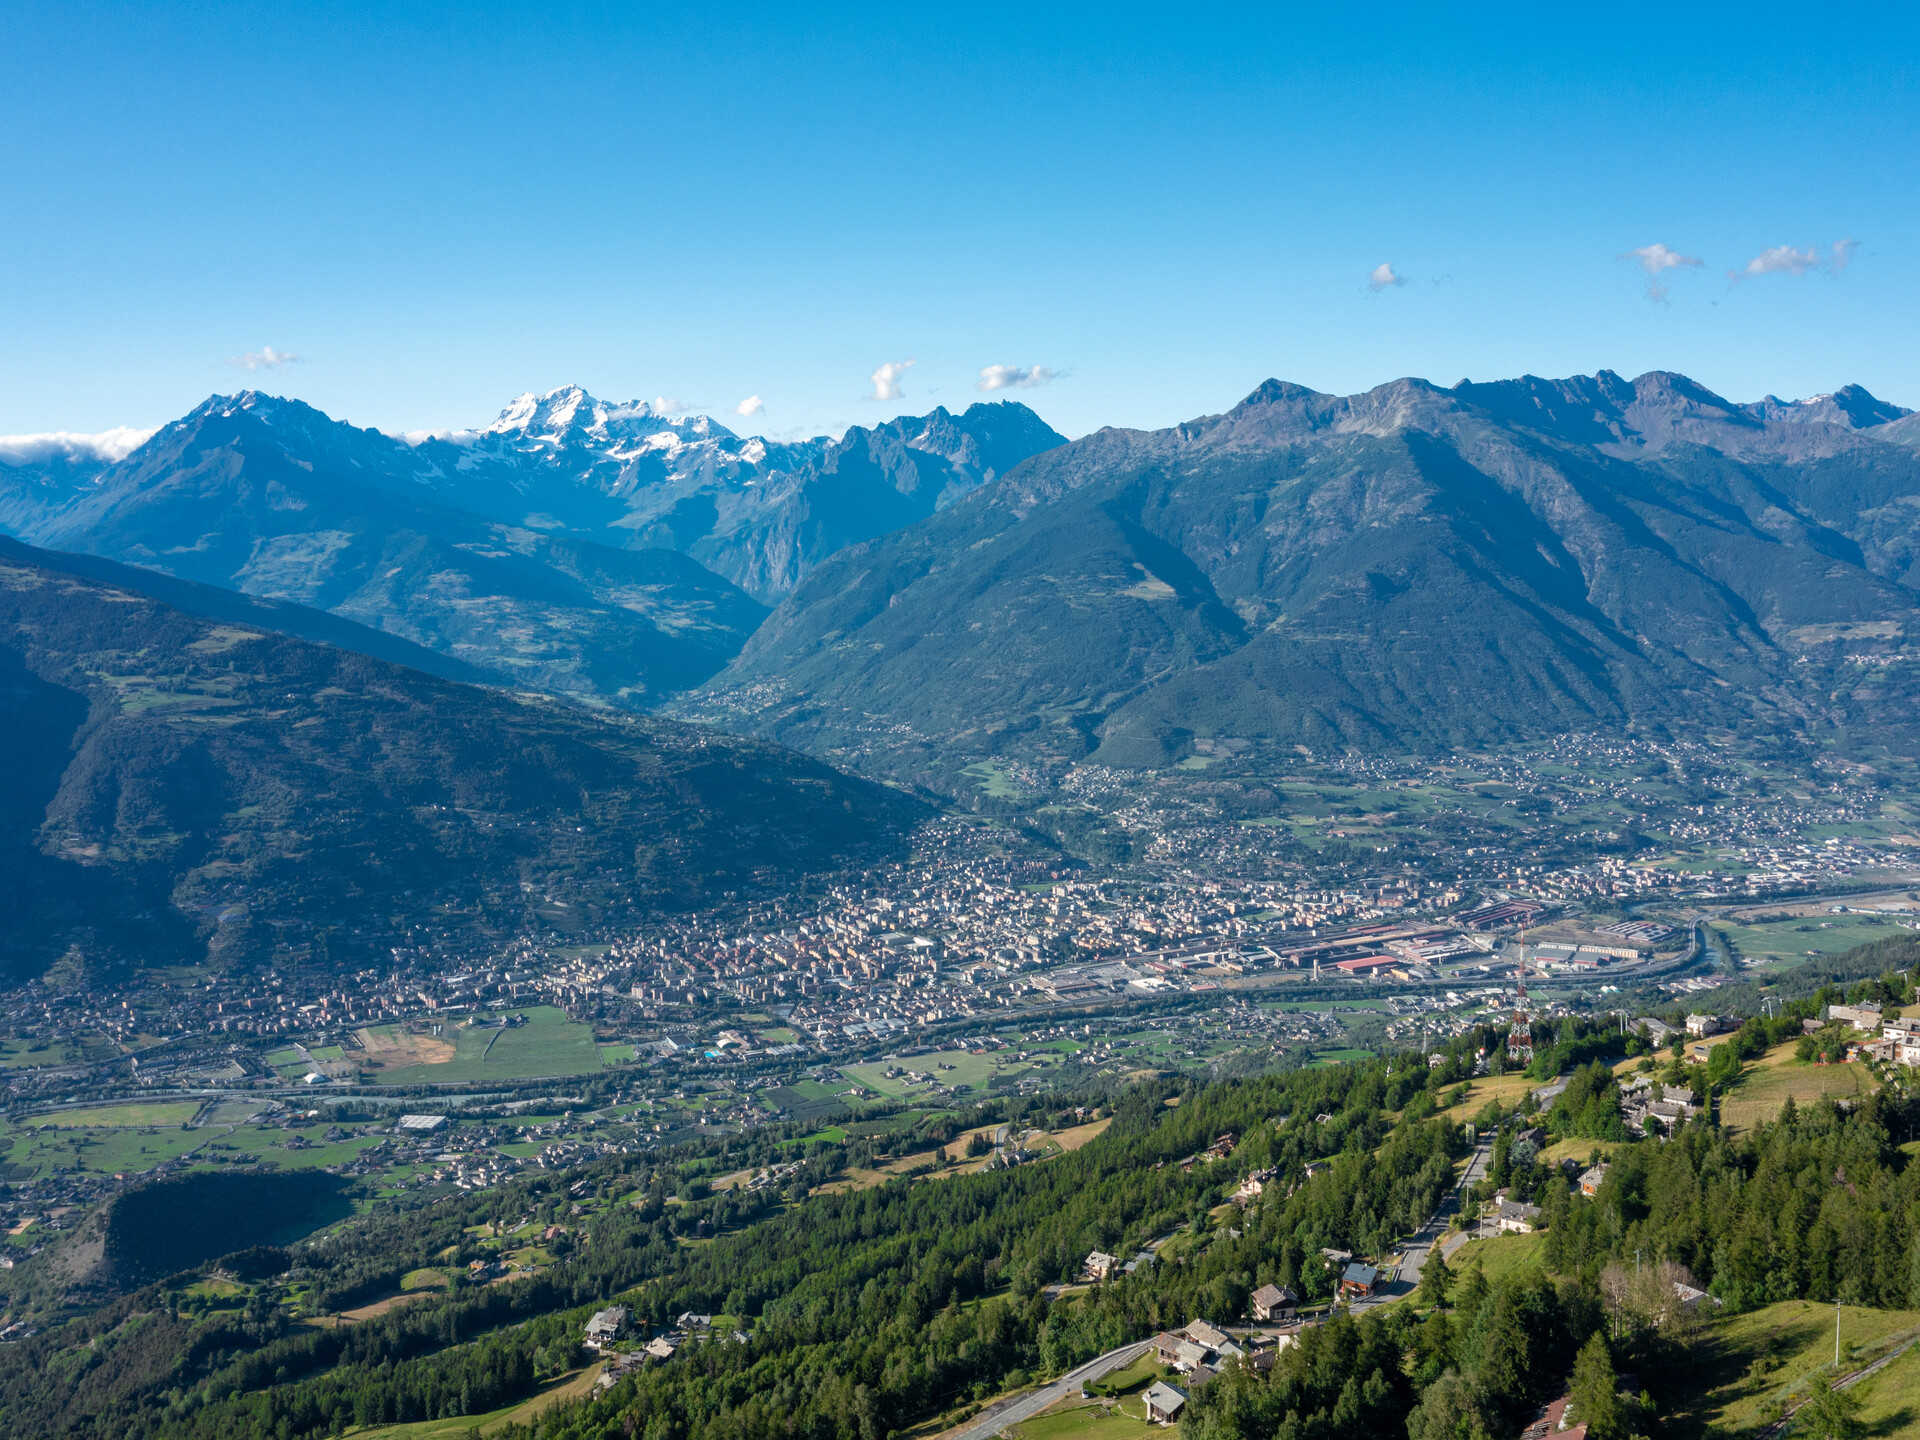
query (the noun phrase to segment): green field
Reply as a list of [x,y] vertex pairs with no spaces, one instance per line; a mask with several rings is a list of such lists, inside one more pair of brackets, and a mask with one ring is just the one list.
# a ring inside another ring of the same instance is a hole
[[1721,1124],[1732,1129],[1745,1129],[1775,1119],[1786,1099],[1792,1097],[1798,1107],[1813,1104],[1826,1097],[1850,1098],[1870,1092],[1876,1085],[1871,1071],[1862,1063],[1823,1066],[1797,1060],[1792,1043],[1776,1047],[1756,1061],[1748,1062],[1720,1105]]
[[1448,1259],[1448,1265],[1456,1276],[1463,1274],[1466,1267],[1477,1265],[1490,1283],[1524,1268],[1537,1267],[1541,1264],[1540,1254],[1543,1236],[1508,1234],[1484,1240],[1471,1240]]
[[[959,1090],[963,1088],[985,1092],[995,1075],[1024,1073],[1035,1067],[1011,1058],[1006,1053],[975,1055],[963,1049],[911,1057],[906,1060],[843,1067],[841,1074],[879,1094],[895,1098],[927,1093],[926,1084],[909,1085],[905,1074],[891,1078],[884,1074],[888,1068],[932,1074],[936,1081]],[[939,1069],[941,1065],[953,1066],[950,1070]]]
[[603,1066],[589,1026],[573,1023],[556,1007],[535,1007],[524,1010],[528,1024],[504,1030],[494,1027],[456,1027],[447,1032],[457,1052],[449,1062],[373,1072],[373,1083],[384,1085],[426,1084],[597,1073]]
[[84,1058],[81,1046],[44,1040],[0,1040],[0,1067],[25,1067],[76,1062]]
[[164,1161],[195,1151],[211,1137],[204,1131],[183,1131],[176,1125],[159,1129],[135,1129],[74,1128],[29,1134],[16,1134],[0,1159],[8,1168],[7,1175],[16,1182],[48,1173],[56,1166],[107,1174],[141,1173]]
[[177,1126],[191,1120],[200,1107],[197,1101],[178,1102],[136,1103],[88,1108],[56,1113],[42,1118],[39,1123],[51,1123],[62,1128],[117,1128],[151,1126]]
[[1812,951],[1831,957],[1855,946],[1902,934],[1902,929],[1883,917],[1851,915],[1834,916],[1812,916],[1750,924],[1717,923],[1714,927],[1733,942],[1741,958],[1758,962],[1804,962]]
[[1003,1432],[1014,1440],[1141,1440],[1162,1434],[1162,1427],[1148,1422],[1144,1416],[1143,1402],[1136,1396],[1111,1405],[1073,1401],[1007,1429]]

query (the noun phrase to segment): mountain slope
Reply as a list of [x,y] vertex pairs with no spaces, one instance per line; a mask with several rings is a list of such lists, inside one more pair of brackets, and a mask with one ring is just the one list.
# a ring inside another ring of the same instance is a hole
[[821,436],[791,444],[737,436],[706,416],[663,416],[643,402],[610,405],[573,386],[544,394],[520,396],[486,429],[422,438],[413,454],[410,483],[447,502],[506,523],[623,547],[655,547],[685,552],[768,604],[776,602],[829,553],[933,514],[1028,457],[1065,441],[1026,407],[1013,402],[977,403],[956,417],[940,407],[925,417],[899,417],[874,428],[852,427],[838,442]]
[[402,438],[341,423],[306,405],[250,392],[211,400],[152,435],[32,436],[0,441],[0,530],[39,545],[94,554],[194,581],[324,610],[448,656],[500,683],[644,709],[718,671],[765,616],[765,608],[834,550],[924,518],[1062,438],[1020,404],[987,403],[792,444],[740,438],[705,417],[658,415],[646,404],[610,406],[572,387],[515,401],[486,429]]
[[1231,736],[1309,747],[1424,748],[1486,744],[1600,725],[1871,724],[1903,729],[1899,666],[1863,677],[1843,653],[1850,639],[1899,637],[1920,609],[1906,580],[1920,457],[1873,434],[1901,412],[1855,390],[1796,406],[1733,406],[1681,377],[1650,375],[1630,383],[1605,373],[1591,379],[1443,389],[1409,380],[1345,399],[1269,381],[1232,411],[1158,433],[1106,430],[1027,461],[996,486],[907,531],[836,555],[779,608],[728,669],[681,709],[893,771],[1002,753],[1063,762],[1094,751],[1111,764],[1159,763],[1185,753],[1192,737]]
[[697,682],[724,665],[766,612],[748,596],[685,556],[663,551],[622,551],[505,526],[400,488],[376,464],[411,455],[400,441],[343,426],[300,404],[250,395],[207,403],[92,480],[71,502],[33,527],[29,537],[45,546],[91,552],[188,579],[328,611],[461,660],[496,682],[641,706]]
[[88,555],[43,550],[0,536],[0,562],[29,565],[142,594],[194,616],[268,630],[347,650],[463,683],[485,683],[488,677],[476,667],[398,637],[314,608],[250,595]]
[[[151,598],[44,566],[17,548],[0,557],[0,721],[9,736],[9,765],[0,769],[0,964],[17,977],[67,956],[84,965],[309,961],[341,968],[387,959],[395,944],[447,952],[531,924],[562,928],[718,898],[717,894],[886,852],[918,811],[900,797],[773,747],[635,717],[597,717],[571,707],[464,686],[336,648],[186,614]],[[436,897],[430,922],[418,921],[416,893]]]

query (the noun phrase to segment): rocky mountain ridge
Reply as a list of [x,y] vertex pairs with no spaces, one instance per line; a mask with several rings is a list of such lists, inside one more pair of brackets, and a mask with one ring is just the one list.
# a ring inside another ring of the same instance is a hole
[[948,769],[1003,753],[1043,763],[1160,764],[1190,753],[1195,741],[1227,736],[1286,746],[1406,749],[1485,745],[1594,726],[1854,727],[1905,735],[1906,640],[1920,605],[1913,548],[1920,507],[1920,454],[1907,441],[1907,413],[1853,387],[1808,401],[1734,405],[1684,377],[1655,373],[1632,381],[1601,375],[1443,387],[1408,379],[1345,398],[1269,380],[1230,411],[1157,432],[1106,429],[1030,459],[997,485],[895,535],[844,550],[800,585],[724,672],[678,703],[684,712],[895,773]]

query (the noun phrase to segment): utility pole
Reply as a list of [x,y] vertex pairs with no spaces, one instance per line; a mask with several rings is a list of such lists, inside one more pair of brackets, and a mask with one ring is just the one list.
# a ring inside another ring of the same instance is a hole
[[1834,1365],[1837,1376],[1841,1360],[1840,1341],[1841,1302],[1837,1297],[1836,1300],[1835,1358]]

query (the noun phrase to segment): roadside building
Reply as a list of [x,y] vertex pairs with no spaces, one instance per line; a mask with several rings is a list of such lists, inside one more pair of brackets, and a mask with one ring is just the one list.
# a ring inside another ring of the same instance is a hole
[[1508,1200],[1499,1201],[1494,1217],[1496,1228],[1501,1233],[1532,1234],[1537,1228],[1542,1212],[1539,1206]]
[[1253,1315],[1256,1320],[1264,1322],[1279,1319],[1291,1319],[1298,1304],[1298,1297],[1291,1287],[1282,1287],[1269,1284],[1257,1289],[1251,1298]]
[[1377,1288],[1379,1281],[1379,1271],[1376,1267],[1355,1261],[1348,1264],[1342,1273],[1340,1283],[1340,1294],[1342,1299],[1357,1299],[1371,1296]]

